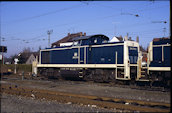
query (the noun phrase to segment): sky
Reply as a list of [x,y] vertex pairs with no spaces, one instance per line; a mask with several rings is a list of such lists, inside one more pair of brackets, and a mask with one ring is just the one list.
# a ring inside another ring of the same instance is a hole
[[128,36],[135,40],[138,35],[139,37],[139,44],[146,48],[153,39],[154,38],[168,37],[170,34],[170,0],[164,1],[81,1],[40,1],[34,2],[36,1],[11,2],[13,1],[5,2],[0,2],[0,27],[1,25],[0,34],[1,46],[7,46],[7,53],[3,53],[7,58],[15,54],[19,54],[24,48],[30,47],[32,51],[38,51],[40,46],[43,49],[48,47],[48,35],[46,31],[53,30],[50,36],[50,44],[57,41],[64,37],[69,33],[86,32],[86,35],[102,34],[107,36],[111,39],[115,36],[120,36],[125,37],[128,32]]

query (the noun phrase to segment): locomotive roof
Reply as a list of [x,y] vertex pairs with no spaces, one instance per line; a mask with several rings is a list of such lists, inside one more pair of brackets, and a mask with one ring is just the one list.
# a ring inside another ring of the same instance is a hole
[[98,37],[103,38],[107,40],[108,40],[110,39],[106,36],[101,34],[96,34],[98,35],[91,35],[87,36],[77,37],[73,38],[72,41],[75,41],[87,39],[97,36]]
[[167,43],[171,44],[171,42],[169,38],[159,38],[159,40],[153,40],[153,45],[158,45],[167,44]]

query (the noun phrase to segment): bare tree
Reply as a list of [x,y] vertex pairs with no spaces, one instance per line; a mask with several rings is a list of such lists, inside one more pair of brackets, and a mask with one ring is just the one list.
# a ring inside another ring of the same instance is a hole
[[31,53],[32,52],[30,48],[30,47],[25,48],[27,47],[25,47],[22,52],[23,53]]

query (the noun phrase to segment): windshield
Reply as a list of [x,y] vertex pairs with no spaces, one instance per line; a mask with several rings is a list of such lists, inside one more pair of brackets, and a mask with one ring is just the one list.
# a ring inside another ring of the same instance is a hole
[[129,53],[130,64],[137,64],[138,54],[138,48],[136,47],[132,47],[130,46],[128,47]]

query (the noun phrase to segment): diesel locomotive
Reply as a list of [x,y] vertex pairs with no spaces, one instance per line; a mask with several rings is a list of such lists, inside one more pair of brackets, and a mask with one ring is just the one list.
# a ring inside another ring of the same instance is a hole
[[37,64],[38,70],[38,71],[41,75],[48,76],[62,76],[67,78],[68,77],[78,77],[87,80],[113,81],[118,79],[121,80],[138,80],[142,78],[142,77],[139,73],[139,66],[141,59],[139,56],[140,52],[138,43],[134,41],[109,42],[108,43],[109,39],[107,36],[100,34],[96,35],[77,37],[73,38],[73,45],[69,46],[61,47],[49,48],[42,50],[40,50],[40,61],[38,65]]
[[150,76],[150,80],[154,82],[157,82],[158,84],[170,86],[171,74],[171,42],[169,38],[157,38],[155,39],[151,42],[150,43],[148,49],[148,53],[147,72]]

